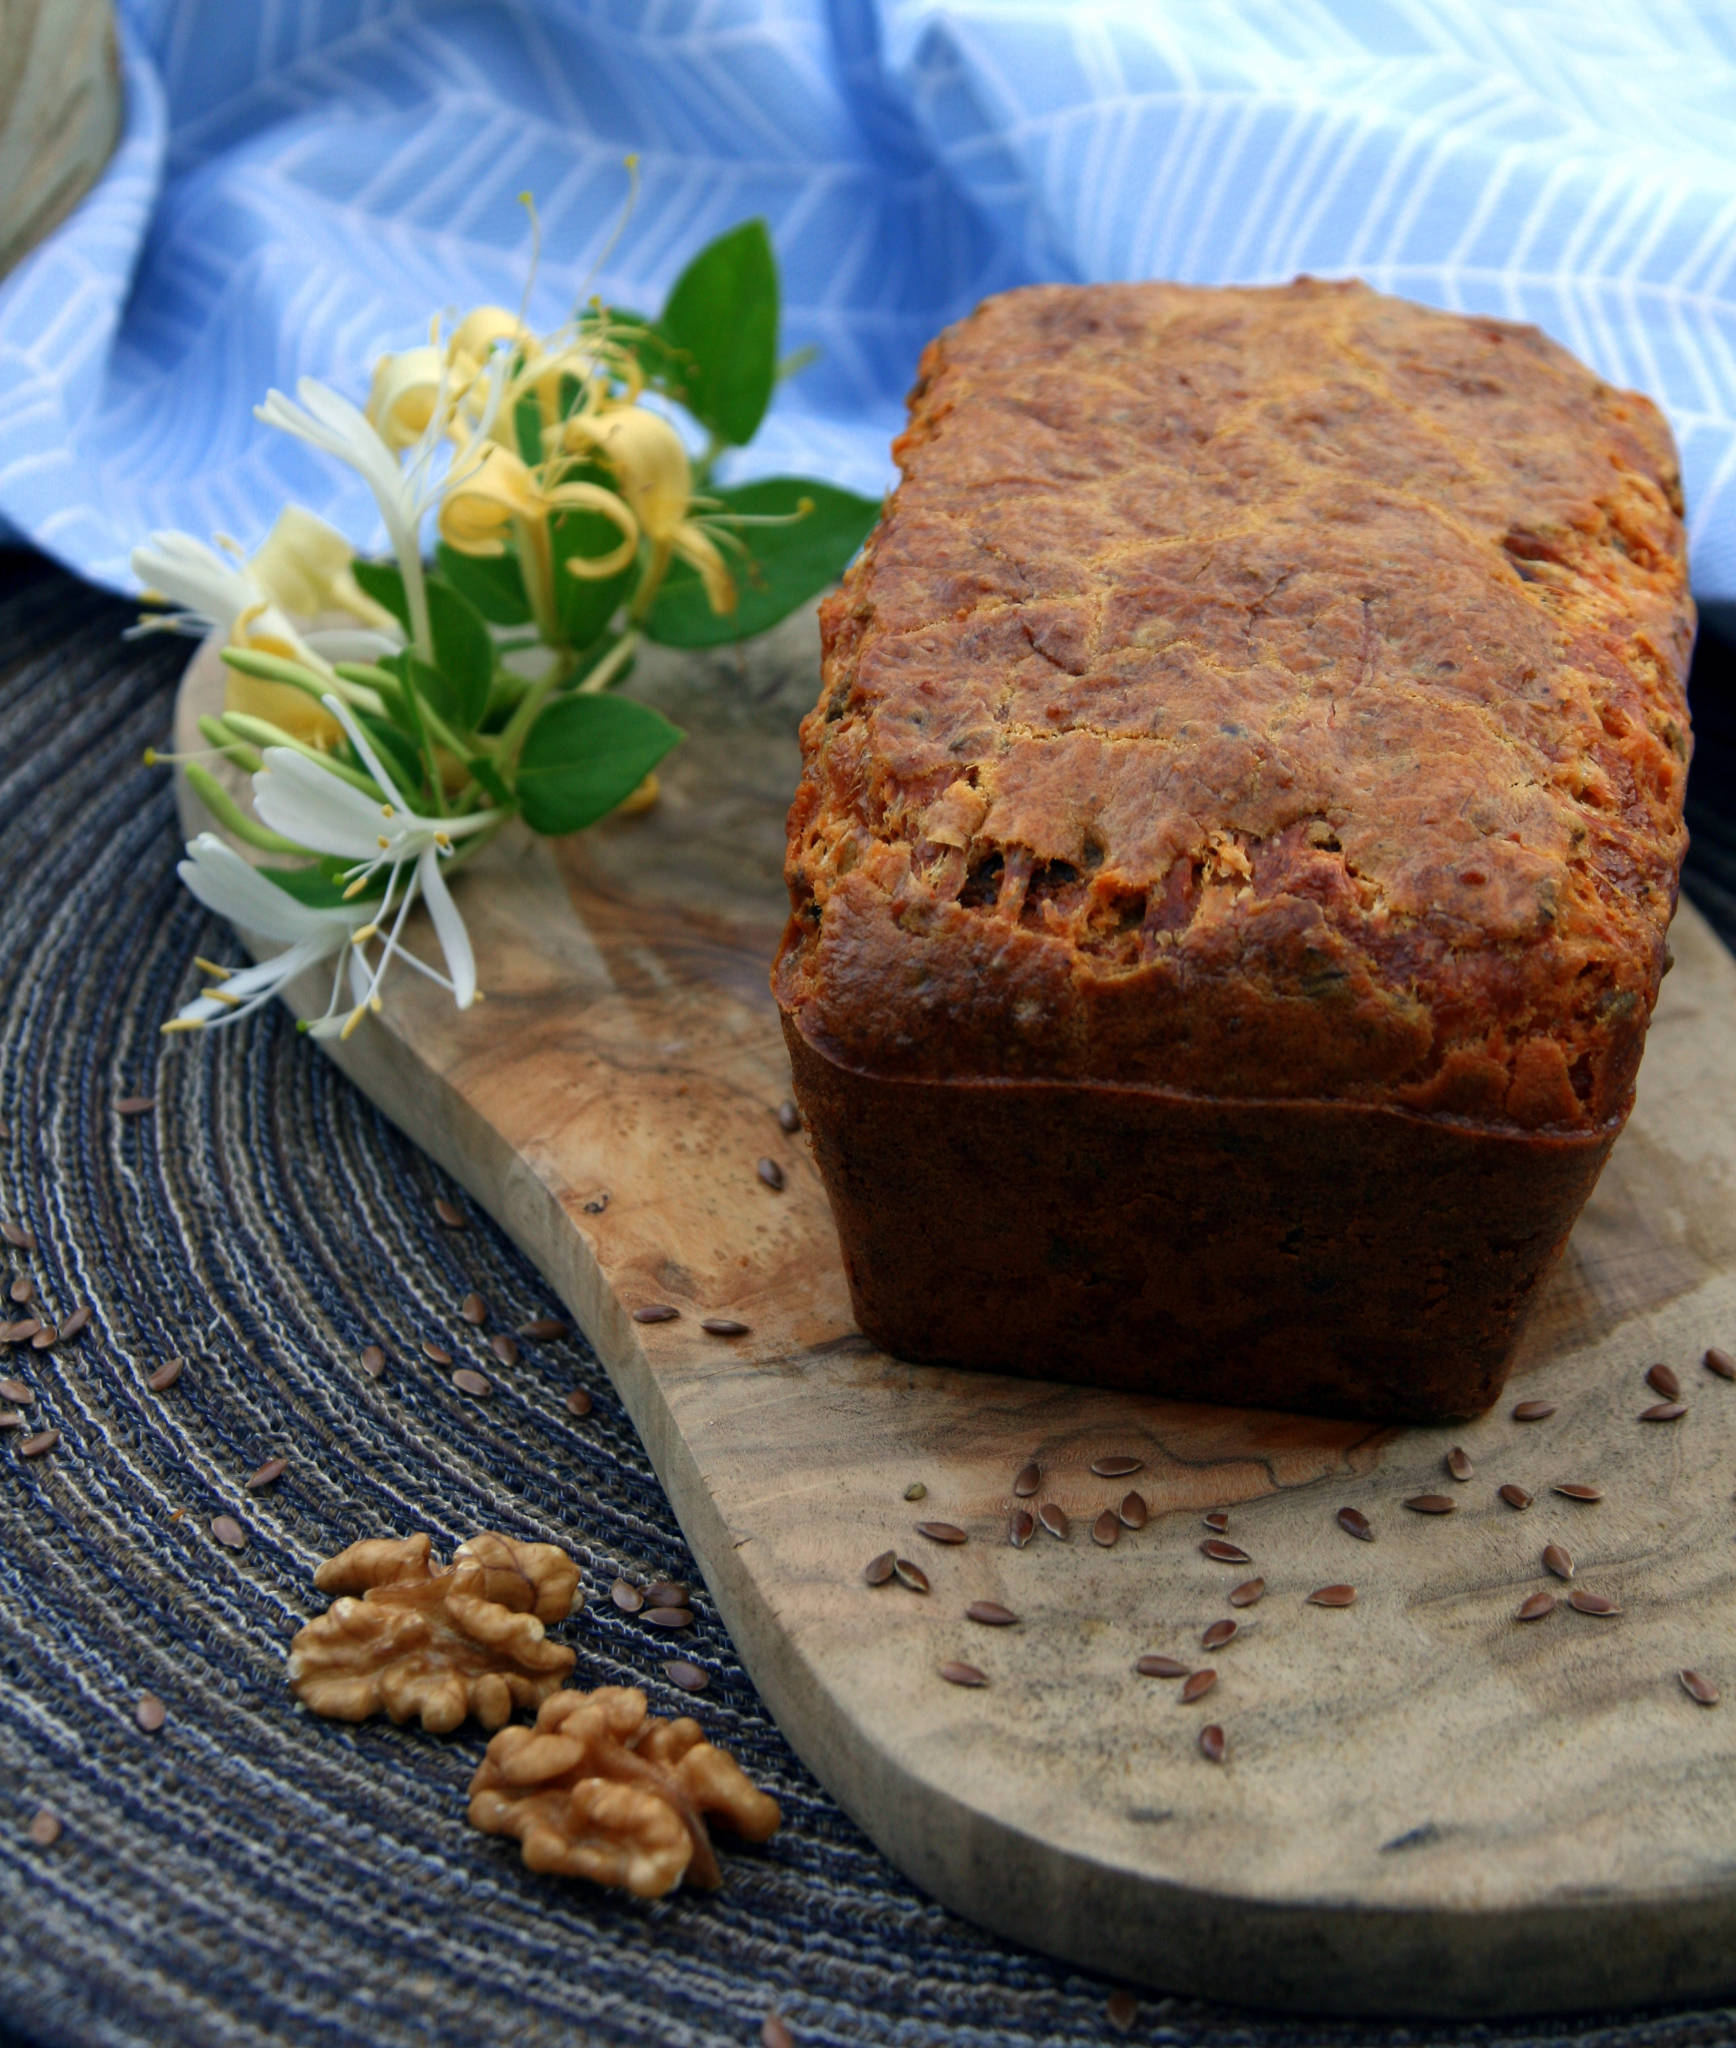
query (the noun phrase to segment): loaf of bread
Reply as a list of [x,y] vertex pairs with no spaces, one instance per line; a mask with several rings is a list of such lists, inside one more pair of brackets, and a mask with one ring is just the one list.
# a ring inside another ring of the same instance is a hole
[[1527,1305],[1564,1242],[1630,1107],[1685,851],[1686,665],[1692,638],[1676,453],[1653,405],[1607,384],[1531,328],[1431,311],[1345,283],[1282,288],[1040,287],[1001,295],[929,346],[896,453],[903,477],[865,551],[823,610],[823,696],[803,726],[804,775],[788,822],[791,916],[773,982],[864,1331],[897,1355],[1251,1404],[1415,1417],[1472,1414],[1493,1400]]

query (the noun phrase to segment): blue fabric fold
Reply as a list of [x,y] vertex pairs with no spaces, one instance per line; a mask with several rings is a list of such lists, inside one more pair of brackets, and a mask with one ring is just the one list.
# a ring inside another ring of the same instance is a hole
[[[785,387],[739,474],[803,469],[870,491],[891,481],[888,448],[923,341],[990,291],[1039,279],[1166,277],[1213,284],[1348,274],[1432,304],[1535,322],[1610,378],[1657,398],[1682,443],[1699,596],[1736,603],[1736,10],[1700,0],[969,0],[123,0],[126,134],[101,183],[67,223],[0,285],[0,519],[90,578],[125,589],[129,548],[157,526],[257,541],[290,493],[368,544],[379,536],[361,486],[257,424],[250,409],[269,386],[314,373],[362,396],[373,356],[418,340],[432,311],[521,298],[532,252],[520,191],[536,194],[545,231],[530,316],[553,326],[582,290],[651,308],[698,245],[749,213],[769,220],[786,280],[785,346],[817,348],[816,365]],[[643,162],[642,198],[612,252],[629,150]]]

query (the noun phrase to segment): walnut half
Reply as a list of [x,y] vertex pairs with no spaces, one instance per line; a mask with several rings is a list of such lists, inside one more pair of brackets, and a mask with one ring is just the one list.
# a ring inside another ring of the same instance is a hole
[[648,1898],[661,1897],[682,1881],[714,1889],[722,1880],[704,1817],[711,1815],[749,1843],[765,1841],[782,1819],[776,1800],[755,1788],[729,1754],[706,1741],[697,1722],[685,1717],[665,1722],[649,1716],[642,1690],[606,1686],[591,1692],[559,1691],[542,1702],[535,1727],[508,1727],[494,1737],[471,1785],[469,1819],[479,1830],[518,1837],[525,1865],[534,1871],[584,1877]]
[[578,1568],[559,1548],[482,1533],[460,1545],[446,1569],[433,1568],[430,1536],[423,1532],[403,1539],[364,1539],[319,1566],[315,1586],[338,1596],[326,1613],[305,1625],[293,1638],[287,1667],[290,1686],[311,1712],[354,1722],[383,1710],[398,1724],[418,1715],[426,1731],[447,1734],[471,1714],[488,1730],[500,1729],[516,1707],[536,1707],[561,1685],[577,1661],[574,1650],[545,1640],[545,1625],[566,1618],[576,1603]]

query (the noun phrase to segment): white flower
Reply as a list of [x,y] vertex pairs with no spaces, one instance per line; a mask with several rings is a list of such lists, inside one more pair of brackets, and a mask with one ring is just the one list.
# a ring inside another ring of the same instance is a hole
[[339,956],[327,1018],[335,1012],[345,952],[350,951],[355,934],[372,913],[367,906],[320,908],[304,904],[266,878],[216,835],[204,832],[189,843],[177,873],[198,901],[249,934],[284,945],[285,950],[253,966],[232,972],[203,965],[214,977],[214,988],[183,1007],[168,1030],[184,1030],[236,1021],[267,1003],[304,970],[333,955]]
[[[435,481],[434,467],[446,448],[454,407],[454,394],[443,386],[429,399],[426,422],[418,438],[408,446],[409,460],[401,467],[397,452],[360,407],[320,381],[303,376],[296,385],[296,403],[275,387],[255,410],[256,417],[347,463],[365,480],[377,501],[403,579],[414,647],[425,660],[433,655],[420,537],[421,518],[457,473],[449,470],[443,482]],[[504,386],[504,365],[488,367],[488,392],[479,433],[485,437]]]
[[365,989],[358,989],[356,1008],[340,1027],[347,1034],[376,999],[381,981],[394,959],[402,957],[425,972],[434,972],[401,950],[404,921],[418,893],[425,899],[450,975],[433,977],[450,987],[459,1008],[468,1008],[477,997],[474,957],[468,934],[440,868],[440,858],[451,853],[457,840],[493,829],[502,814],[491,810],[454,818],[422,817],[411,810],[351,713],[335,696],[324,699],[386,800],[379,802],[304,756],[284,748],[265,748],[261,771],[253,777],[254,805],[261,822],[317,852],[352,862],[350,887],[359,894],[382,868],[389,870],[385,899],[358,940],[373,938],[396,902],[396,916]]
[[[132,567],[149,595],[179,608],[141,620],[134,633],[164,630],[203,634],[219,631],[229,644],[300,662],[325,680],[333,679],[326,657],[295,625],[238,551],[228,559],[184,532],[160,531],[131,555]],[[327,748],[337,742],[338,730],[313,699],[288,685],[228,670],[225,677],[226,707],[266,719],[298,739]]]
[[131,566],[150,596],[179,608],[142,621],[133,631],[172,630],[204,635],[215,630],[239,644],[262,646],[321,671],[324,665],[306,645],[298,631],[243,560],[225,558],[184,531],[157,531],[131,555]]
[[274,387],[255,411],[256,417],[347,463],[359,473],[374,495],[404,579],[414,645],[425,660],[431,653],[431,639],[420,553],[420,521],[427,504],[424,475],[414,460],[408,470],[401,468],[397,456],[360,408],[328,386],[305,376],[296,385],[297,404]]
[[[220,633],[229,644],[298,662],[328,683],[334,680],[331,661],[372,661],[396,652],[403,642],[394,620],[367,600],[348,571],[353,554],[343,537],[300,507],[286,507],[254,558],[245,561],[232,541],[221,554],[184,532],[160,531],[132,554],[132,567],[149,594],[178,608],[143,619],[132,633],[168,630],[197,634]],[[340,730],[313,699],[289,685],[230,669],[225,674],[226,709],[262,718],[300,740],[328,748],[337,742]],[[359,618],[384,617],[395,630],[390,636],[366,625],[300,629],[289,614],[309,615],[328,609],[346,609]]]

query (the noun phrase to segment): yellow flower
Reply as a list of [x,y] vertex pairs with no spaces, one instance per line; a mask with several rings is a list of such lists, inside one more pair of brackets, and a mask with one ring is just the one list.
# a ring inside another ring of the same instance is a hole
[[517,316],[498,306],[486,305],[475,309],[458,324],[448,345],[448,358],[454,370],[473,376],[482,367],[497,344],[509,341],[529,359],[539,352],[537,343]]
[[[331,674],[322,657],[309,646],[284,608],[229,541],[220,554],[183,532],[161,531],[133,553],[132,564],[150,602],[177,607],[141,620],[139,629],[221,634],[230,645],[290,659],[325,677]],[[342,738],[341,728],[318,701],[291,686],[247,676],[226,667],[226,708],[261,717],[306,743],[329,748]]]
[[[277,655],[323,670],[324,664],[290,624],[290,616],[309,622],[342,611],[371,627],[397,635],[401,630],[394,615],[363,593],[352,572],[354,551],[343,535],[303,507],[291,504],[283,508],[264,542],[248,562],[246,572],[261,597],[238,612],[230,632],[231,644]],[[340,727],[322,705],[293,687],[230,669],[226,671],[225,708],[266,720],[297,738],[328,750],[342,738]]]
[[333,611],[345,612],[369,626],[395,635],[400,629],[394,614],[364,593],[353,575],[354,550],[342,534],[301,506],[285,505],[271,530],[248,564],[249,572],[264,594],[288,613],[309,621]]
[[492,355],[519,359],[517,371],[505,379],[502,401],[494,414],[491,437],[511,451],[515,446],[515,412],[518,398],[527,390],[535,390],[549,416],[558,392],[558,377],[544,361],[544,347],[517,316],[500,307],[487,305],[475,309],[458,324],[446,346],[446,360],[457,391],[458,411],[474,422],[481,414],[482,374]]
[[[430,343],[378,358],[365,416],[390,448],[398,454],[413,447],[439,418],[438,431],[464,442],[488,403],[489,391],[485,373],[497,342],[510,341],[529,358],[538,353],[537,344],[514,316],[497,307],[485,306],[465,317],[448,341],[441,344],[438,319],[433,325]],[[501,410],[500,432],[509,439],[512,430],[510,398]]]
[[412,447],[428,429],[449,377],[441,351],[432,346],[423,346],[379,358],[366,411],[366,417],[394,453]]
[[[320,702],[291,685],[243,673],[225,665],[225,712],[238,712],[269,722],[293,738],[328,751],[342,739],[341,727]],[[264,599],[238,613],[229,636],[229,644],[309,665],[310,651],[276,604]],[[311,665],[324,667],[315,656]]]
[[493,444],[443,497],[439,515],[440,536],[457,551],[478,557],[502,554],[514,520],[539,523],[566,509],[591,509],[612,521],[621,535],[620,544],[603,557],[569,559],[568,568],[576,575],[593,579],[611,576],[630,564],[638,545],[638,527],[632,512],[620,496],[598,485],[580,481],[546,487],[515,453]]
[[713,539],[693,516],[692,468],[678,432],[661,416],[632,403],[576,414],[564,423],[562,438],[567,451],[594,453],[615,473],[622,495],[646,535],[665,560],[671,553],[700,574],[711,609],[722,614],[735,610],[735,584]]

